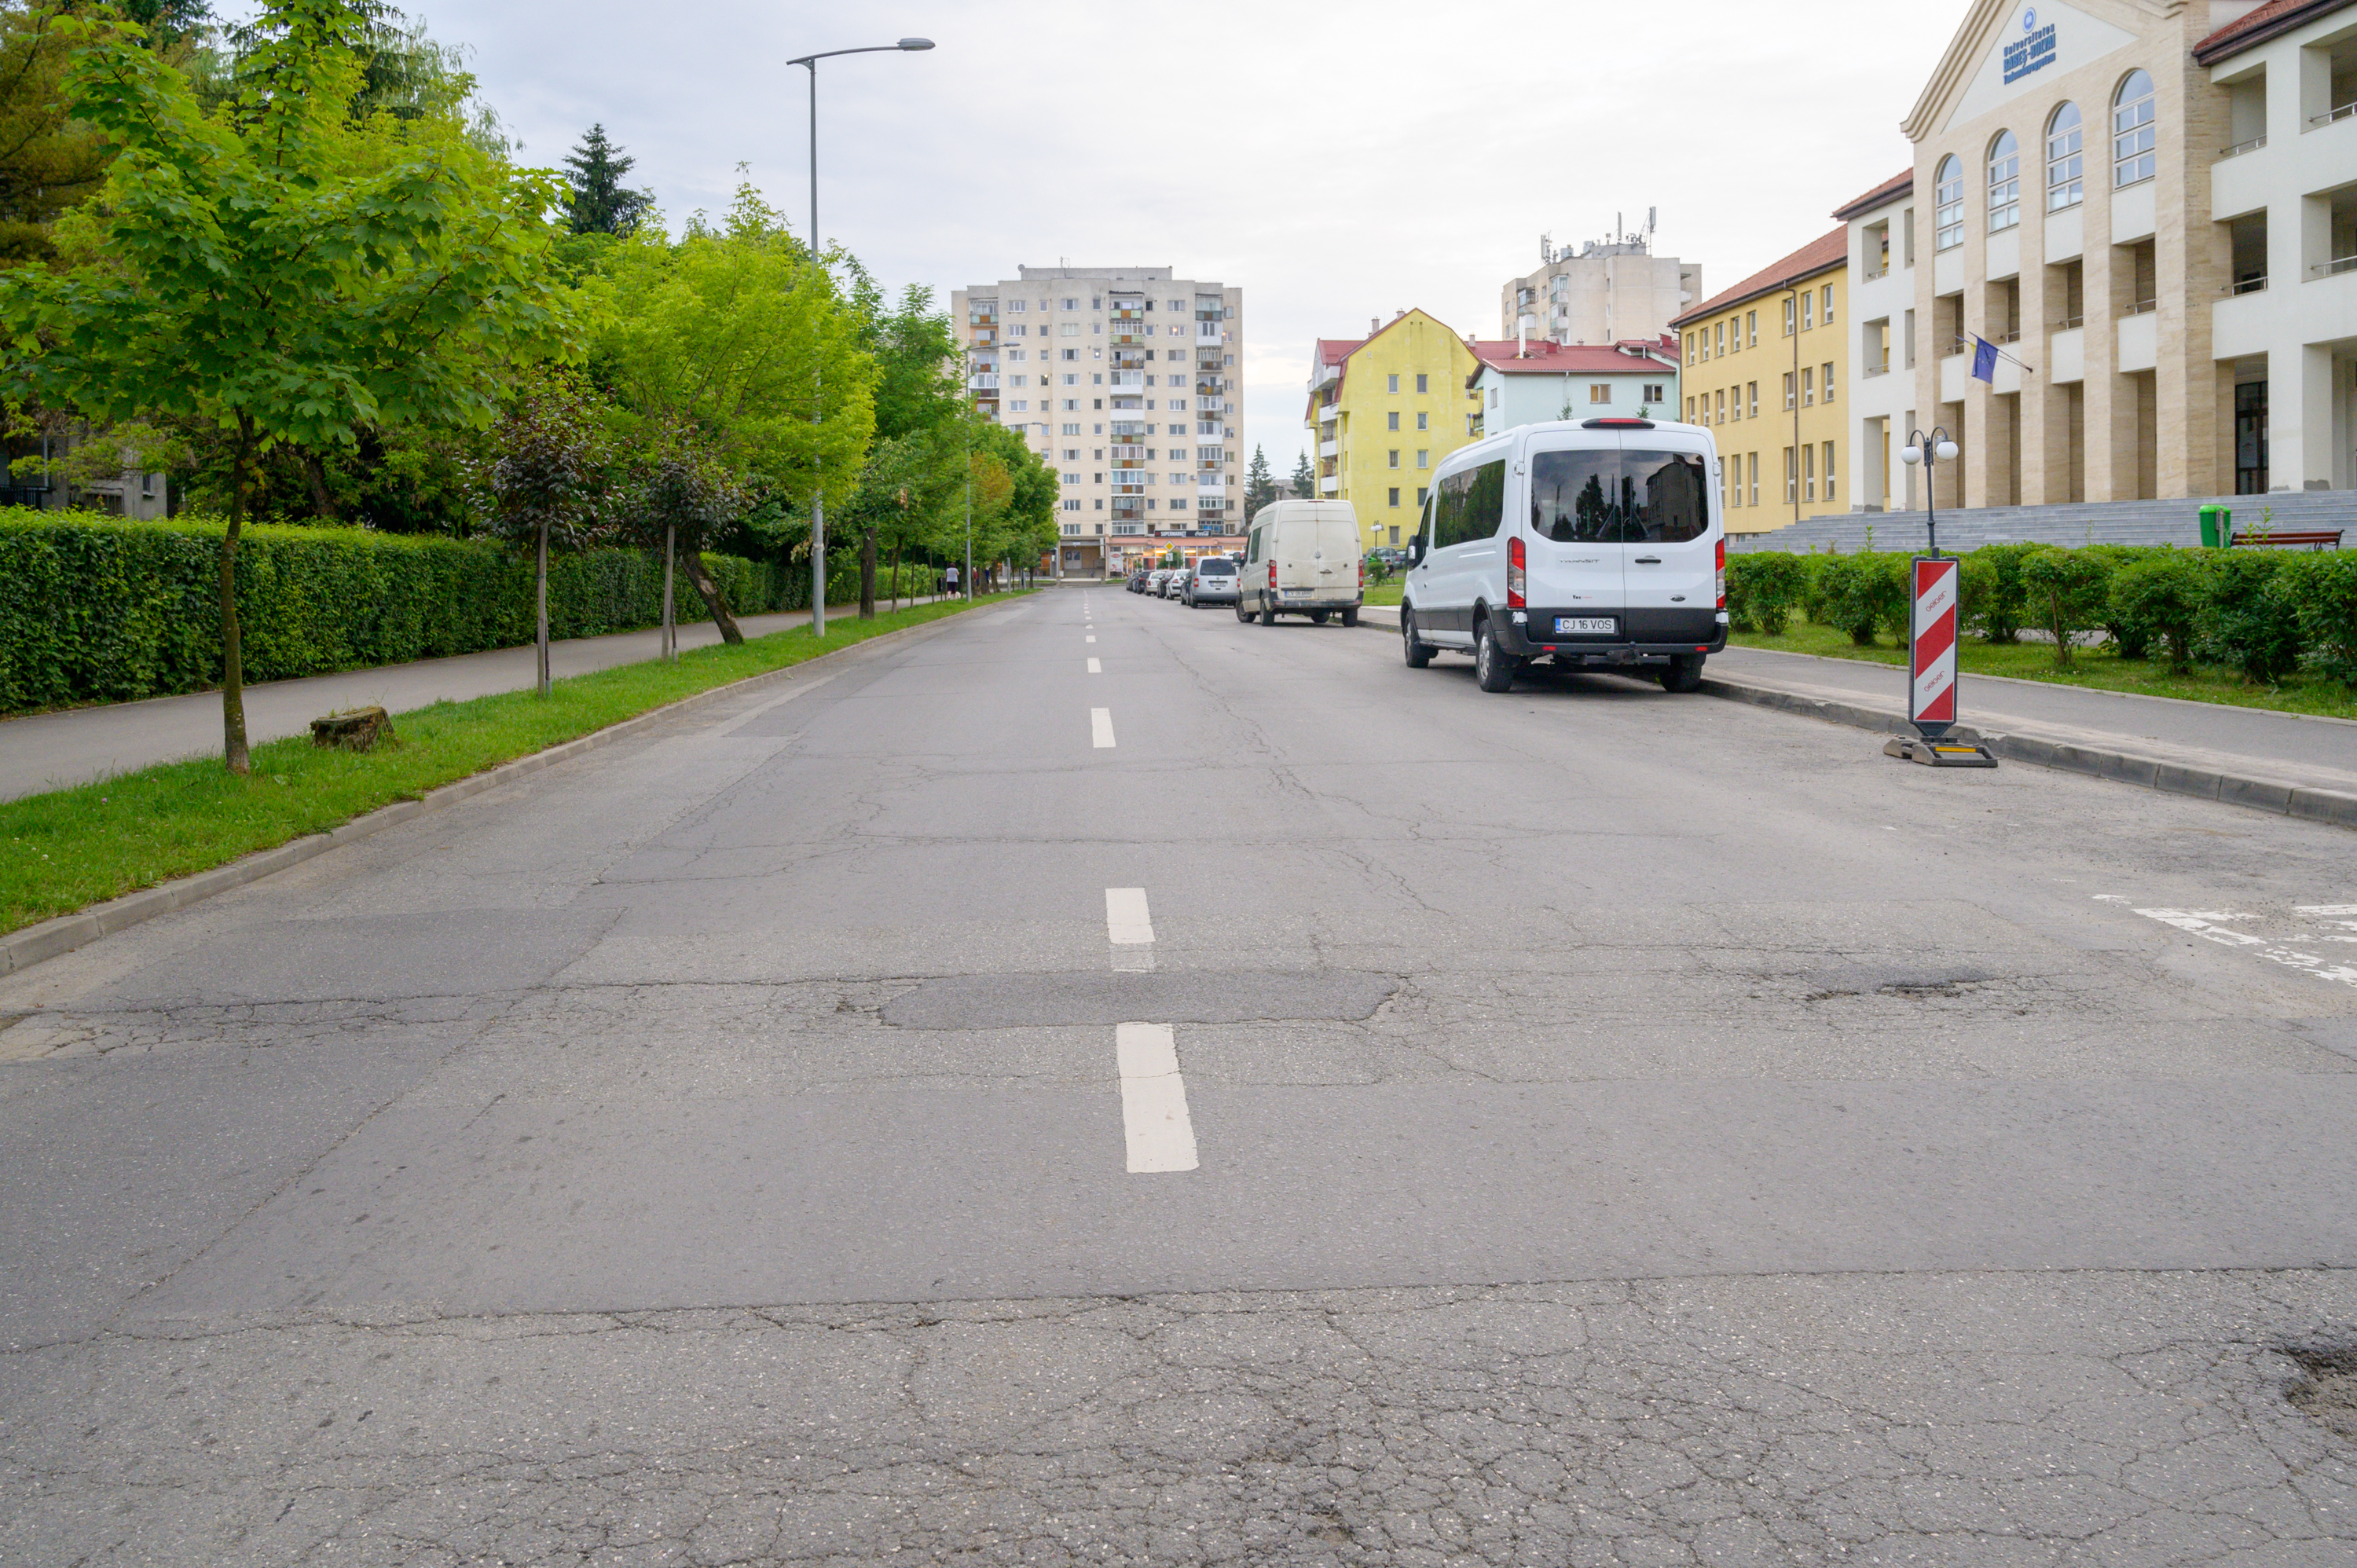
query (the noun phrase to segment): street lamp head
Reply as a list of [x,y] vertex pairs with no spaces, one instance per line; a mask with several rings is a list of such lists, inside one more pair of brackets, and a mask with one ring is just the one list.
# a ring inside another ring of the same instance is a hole
[[904,51],[918,51],[930,50],[935,47],[931,39],[920,38],[905,38],[898,41],[898,48]]
[[1952,440],[1943,440],[1937,444],[1936,451],[1939,460],[1952,462],[1957,458],[1959,452],[1958,445]]
[[1922,459],[1922,453],[1920,447],[1911,443],[1901,446],[1900,455],[1903,462],[1910,466],[1919,465]]

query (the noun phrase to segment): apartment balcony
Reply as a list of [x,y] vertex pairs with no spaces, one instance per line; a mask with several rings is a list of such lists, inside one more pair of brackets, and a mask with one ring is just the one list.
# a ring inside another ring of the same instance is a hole
[[1318,455],[1322,458],[1335,458],[1339,456],[1339,442],[1330,440],[1320,443]]
[[1339,495],[1340,482],[1339,477],[1330,475],[1322,478],[1319,482],[1320,495],[1330,496]]
[[1225,400],[1214,397],[1200,397],[1195,400],[1196,412],[1200,413],[1223,413],[1229,411],[1229,404]]
[[1117,371],[1110,372],[1108,385],[1110,389],[1142,391],[1144,384],[1144,375],[1142,371]]
[[1205,376],[1199,373],[1195,382],[1194,390],[1198,395],[1217,395],[1224,393],[1226,390],[1225,378],[1215,376]]
[[1225,332],[1217,321],[1198,321],[1195,337],[1198,344],[1225,342]]
[[1135,420],[1114,420],[1109,424],[1109,434],[1116,439],[1139,437],[1146,434],[1145,422]]
[[995,390],[1000,387],[1000,377],[995,373],[986,373],[969,376],[968,384],[970,390]]

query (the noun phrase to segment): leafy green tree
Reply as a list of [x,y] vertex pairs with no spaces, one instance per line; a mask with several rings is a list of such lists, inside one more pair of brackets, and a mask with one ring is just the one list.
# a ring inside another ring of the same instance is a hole
[[568,348],[569,306],[542,266],[553,188],[512,172],[475,146],[453,115],[350,117],[360,83],[364,16],[348,0],[272,0],[260,16],[237,92],[213,115],[201,110],[186,74],[146,48],[137,29],[102,12],[60,19],[73,50],[64,86],[71,107],[117,150],[98,199],[59,220],[55,237],[65,265],[0,273],[0,327],[9,337],[0,383],[11,394],[100,421],[209,424],[232,442],[229,517],[220,553],[225,760],[233,772],[248,771],[234,564],[254,463],[282,443],[345,447],[359,424],[488,424],[510,362]]
[[651,192],[624,188],[622,182],[636,162],[608,140],[601,124],[595,124],[565,160],[567,191],[565,208],[573,232],[626,235],[635,233],[655,205]]
[[905,551],[938,531],[944,510],[959,482],[965,403],[952,369],[960,349],[947,313],[934,310],[931,288],[911,284],[888,308],[881,287],[856,261],[846,262],[850,303],[861,324],[860,342],[877,368],[874,397],[877,445],[868,455],[856,492],[837,515],[859,535],[860,618],[874,618],[878,553],[889,550],[895,598]]
[[590,398],[574,377],[548,373],[527,385],[504,410],[494,435],[499,455],[490,466],[490,488],[496,499],[494,530],[515,541],[528,541],[535,550],[537,692],[546,697],[551,681],[547,586],[548,562],[552,541],[563,547],[583,542],[594,526],[607,458],[606,436]]
[[[857,479],[875,426],[876,361],[862,345],[863,325],[826,267],[813,263],[752,188],[745,186],[717,230],[697,219],[676,243],[651,227],[613,244],[603,270],[586,284],[598,308],[594,360],[627,424],[691,424],[749,492],[748,510],[779,519],[775,538],[788,541],[805,530],[813,495],[846,496]],[[650,440],[631,430],[630,443],[644,447]]]
[[[744,511],[748,499],[739,478],[710,436],[688,419],[674,415],[655,423],[646,433],[649,439],[630,467],[626,505],[620,510],[626,536],[662,548],[667,569],[675,557],[709,610],[725,643],[740,644],[744,637],[702,557],[712,536]],[[673,644],[671,623],[666,620],[665,642]],[[671,604],[667,575],[666,614]]]
[[1247,469],[1244,490],[1244,521],[1247,527],[1260,508],[1278,499],[1276,485],[1262,447],[1257,444]]
[[1290,477],[1289,485],[1290,496],[1295,499],[1313,499],[1316,492],[1316,475],[1305,449],[1298,454],[1296,467]]

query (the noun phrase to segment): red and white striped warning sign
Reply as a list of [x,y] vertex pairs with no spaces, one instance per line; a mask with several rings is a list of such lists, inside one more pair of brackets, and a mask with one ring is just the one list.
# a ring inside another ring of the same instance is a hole
[[1916,557],[1912,562],[1912,597],[1910,721],[1920,727],[1936,725],[1943,729],[1957,719],[1955,675],[1959,606],[1960,562],[1954,557]]

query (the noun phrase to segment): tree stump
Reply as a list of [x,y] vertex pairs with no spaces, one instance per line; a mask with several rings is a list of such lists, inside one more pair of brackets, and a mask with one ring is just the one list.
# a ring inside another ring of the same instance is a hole
[[381,740],[398,745],[388,714],[382,706],[370,706],[335,713],[311,721],[310,726],[315,746],[338,746],[358,752],[370,752]]

